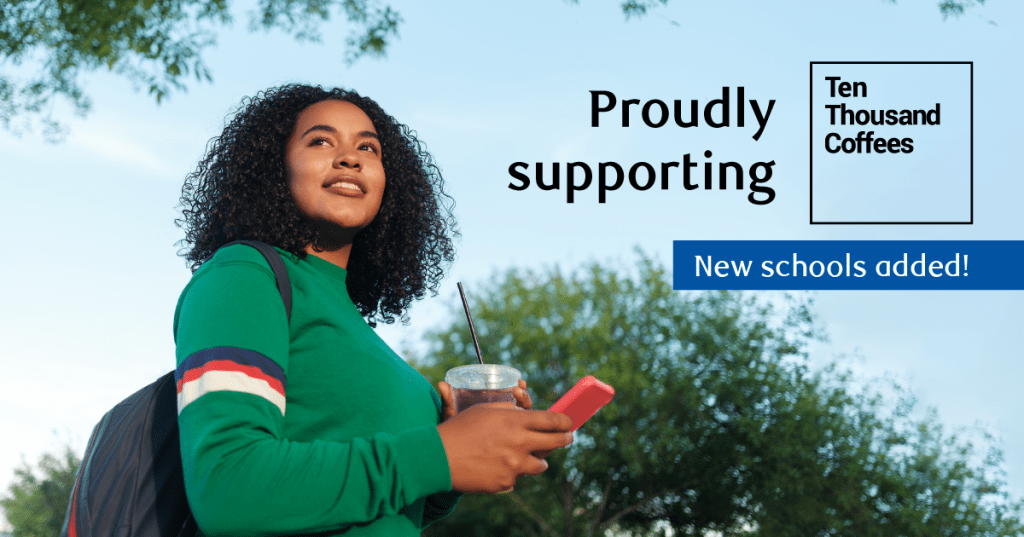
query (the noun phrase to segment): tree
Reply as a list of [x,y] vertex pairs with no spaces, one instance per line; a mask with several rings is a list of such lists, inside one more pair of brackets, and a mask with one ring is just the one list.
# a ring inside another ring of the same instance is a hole
[[81,461],[68,445],[61,454],[45,454],[40,458],[37,471],[24,462],[15,470],[15,480],[10,484],[7,495],[0,499],[0,504],[8,521],[13,528],[13,537],[54,537],[60,534],[79,465]]
[[[63,136],[64,128],[53,116],[54,101],[68,101],[80,116],[90,109],[90,102],[78,82],[80,72],[105,69],[123,76],[147,90],[159,102],[175,90],[183,90],[188,77],[210,81],[212,77],[202,58],[203,51],[215,42],[215,30],[231,23],[229,0],[4,0],[0,5],[0,57],[16,67],[23,62],[41,63],[42,69],[33,78],[21,79],[10,73],[0,72],[0,124],[16,133],[31,129],[36,118],[42,124],[45,138],[54,142]],[[318,41],[317,21],[329,21],[332,10],[342,13],[358,28],[347,39],[346,60],[350,63],[364,55],[384,56],[388,42],[398,35],[399,14],[387,6],[377,7],[368,0],[260,0],[258,10],[250,13],[250,30],[279,28],[299,40]]]
[[[79,74],[84,71],[108,70],[124,77],[153,95],[158,104],[173,92],[185,90],[188,77],[211,82],[212,76],[202,59],[203,50],[215,43],[215,31],[232,23],[229,0],[5,0],[0,3],[0,59],[16,68],[24,62],[41,63],[40,72],[26,79],[0,71],[0,125],[15,134],[31,130],[38,120],[48,141],[60,141],[66,133],[66,128],[54,117],[53,108],[57,102],[67,102],[80,117],[86,115],[92,103],[79,84]],[[260,0],[259,9],[250,13],[249,30],[278,28],[300,40],[318,41],[318,21],[328,21],[335,10],[358,28],[347,37],[346,61],[350,64],[362,56],[384,56],[388,42],[398,37],[399,14],[388,6],[379,7],[369,0]],[[667,4],[669,0],[625,0],[620,5],[627,19],[645,15],[651,9]],[[943,17],[956,16],[986,0],[944,0],[938,5]]]
[[[511,494],[465,496],[452,516],[427,529],[425,536],[518,536],[654,535],[671,528],[675,535],[754,535],[775,536],[1018,535],[1024,528],[1019,520],[1023,506],[1010,500],[1000,474],[1001,453],[983,438],[981,448],[942,431],[933,418],[915,419],[913,399],[896,385],[886,391],[859,389],[851,374],[834,365],[812,373],[805,350],[810,338],[818,337],[809,302],[791,299],[780,307],[756,296],[731,293],[683,294],[672,290],[663,267],[642,255],[635,269],[617,272],[594,263],[580,271],[510,272],[474,292],[472,310],[485,360],[514,366],[523,372],[539,409],[547,406],[581,377],[591,373],[615,387],[617,396],[577,433],[573,447],[549,455],[550,468],[540,476],[521,479]],[[450,324],[430,334],[431,350],[419,363],[421,371],[436,384],[448,368],[475,361],[475,349],[463,316],[455,310]]]
[[[619,4],[627,19],[634,17],[640,17],[646,15],[649,10],[668,4],[668,0],[626,0]],[[984,4],[985,0],[943,0],[937,4],[944,20],[950,16],[957,17],[961,16],[967,9]],[[896,4],[898,0],[886,0],[891,3]],[[569,0],[573,3],[578,3],[580,0]]]

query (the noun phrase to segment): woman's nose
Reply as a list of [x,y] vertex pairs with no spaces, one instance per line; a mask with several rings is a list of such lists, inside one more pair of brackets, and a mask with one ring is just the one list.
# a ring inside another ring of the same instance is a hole
[[350,148],[339,152],[335,159],[335,167],[352,168],[359,168],[361,164],[359,152]]

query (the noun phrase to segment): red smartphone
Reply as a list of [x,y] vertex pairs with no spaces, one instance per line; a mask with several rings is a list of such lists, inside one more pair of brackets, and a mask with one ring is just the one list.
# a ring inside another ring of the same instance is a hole
[[614,389],[592,376],[586,376],[549,408],[548,411],[562,413],[570,417],[572,421],[572,431],[576,430],[595,414],[599,409],[610,401],[614,395]]

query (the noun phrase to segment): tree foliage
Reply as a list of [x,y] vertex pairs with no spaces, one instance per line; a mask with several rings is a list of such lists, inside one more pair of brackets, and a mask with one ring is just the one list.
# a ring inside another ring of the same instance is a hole
[[[54,105],[65,101],[81,117],[88,112],[92,103],[78,81],[82,72],[105,70],[119,74],[150,93],[158,103],[175,91],[184,91],[188,79],[211,81],[213,77],[203,60],[203,51],[216,42],[216,31],[232,23],[229,0],[5,0],[0,3],[0,93],[0,125],[15,133],[30,131],[38,121],[47,140],[58,141],[66,135],[66,127],[55,118]],[[319,40],[319,22],[330,20],[332,11],[342,14],[355,28],[347,37],[345,59],[350,64],[363,56],[384,56],[388,43],[398,37],[399,14],[386,5],[381,7],[368,0],[259,0],[258,8],[250,13],[249,30],[278,28],[300,40]],[[646,15],[650,10],[667,4],[669,0],[626,0],[619,4],[627,19]],[[938,4],[943,17],[962,15],[969,8],[982,4],[986,0],[943,0]],[[23,62],[40,68],[32,76],[20,76]]]
[[[651,10],[668,4],[669,0],[625,0],[620,3],[620,7],[627,19],[634,17],[641,17],[647,14]],[[937,4],[944,20],[950,16],[957,17],[961,16],[967,9],[984,4],[985,0],[942,0]],[[889,3],[896,4],[898,0],[887,0]],[[573,3],[579,3],[579,0],[569,0]]]
[[8,521],[13,528],[13,537],[54,537],[60,534],[79,465],[81,461],[70,447],[66,447],[61,454],[44,454],[40,459],[36,470],[24,462],[14,471],[14,481],[10,484],[7,494],[0,499],[0,504]]
[[[805,348],[817,334],[808,302],[792,299],[776,307],[764,298],[731,293],[683,294],[672,290],[663,266],[642,256],[635,269],[616,272],[595,263],[580,271],[510,272],[473,292],[472,310],[485,360],[514,366],[524,373],[538,408],[545,408],[583,376],[592,374],[616,388],[614,399],[578,432],[573,447],[549,455],[550,468],[540,476],[521,479],[511,494],[465,496],[454,515],[430,527],[424,536],[529,536],[655,535],[671,527],[675,535],[703,535],[716,530],[720,535],[813,536],[1020,535],[1022,505],[1011,501],[1001,477],[1001,452],[983,437],[979,447],[954,435],[946,435],[933,417],[915,418],[913,398],[893,384],[892,390],[861,389],[849,373],[834,365],[815,372],[809,368]],[[451,322],[429,336],[433,348],[421,361],[421,371],[436,384],[448,368],[475,361],[474,346],[462,313],[453,310]]]
[[[229,0],[4,0],[0,5],[0,57],[8,65],[0,73],[0,121],[6,129],[17,132],[31,129],[34,119],[40,122],[48,140],[59,140],[64,130],[52,113],[56,101],[65,100],[82,116],[90,109],[90,101],[79,82],[79,75],[85,71],[106,70],[122,75],[154,96],[158,103],[174,91],[183,90],[189,77],[208,81],[213,78],[202,57],[205,49],[215,43],[216,31],[232,23]],[[347,39],[346,61],[350,63],[364,55],[381,56],[385,54],[387,43],[398,35],[399,14],[387,6],[379,7],[367,0],[260,0],[257,10],[250,13],[250,30],[279,28],[299,40],[317,41],[320,37],[317,23],[329,20],[333,11],[343,14],[355,28]],[[36,75],[21,79],[13,73],[22,62],[41,66]]]

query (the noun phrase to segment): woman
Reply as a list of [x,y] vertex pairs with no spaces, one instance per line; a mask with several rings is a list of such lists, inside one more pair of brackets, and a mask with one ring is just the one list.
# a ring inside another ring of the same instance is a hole
[[[265,535],[322,532],[352,535],[418,536],[421,528],[452,511],[460,492],[496,492],[510,488],[518,476],[543,472],[547,465],[539,454],[571,443],[570,422],[564,415],[495,406],[477,406],[455,416],[449,386],[440,383],[441,398],[426,380],[391,351],[366,323],[403,317],[411,301],[438,287],[443,265],[454,259],[450,238],[454,225],[436,166],[411,131],[383,112],[376,103],[353,92],[292,85],[268,90],[245,103],[186,181],[182,194],[185,255],[196,272],[179,300],[174,323],[180,383],[178,409],[186,492],[200,530],[207,535]],[[285,260],[293,291],[292,315],[288,321],[271,270],[256,250],[240,245],[217,249],[236,239],[255,239],[274,245]],[[515,395],[520,407],[530,409],[523,382]]]

